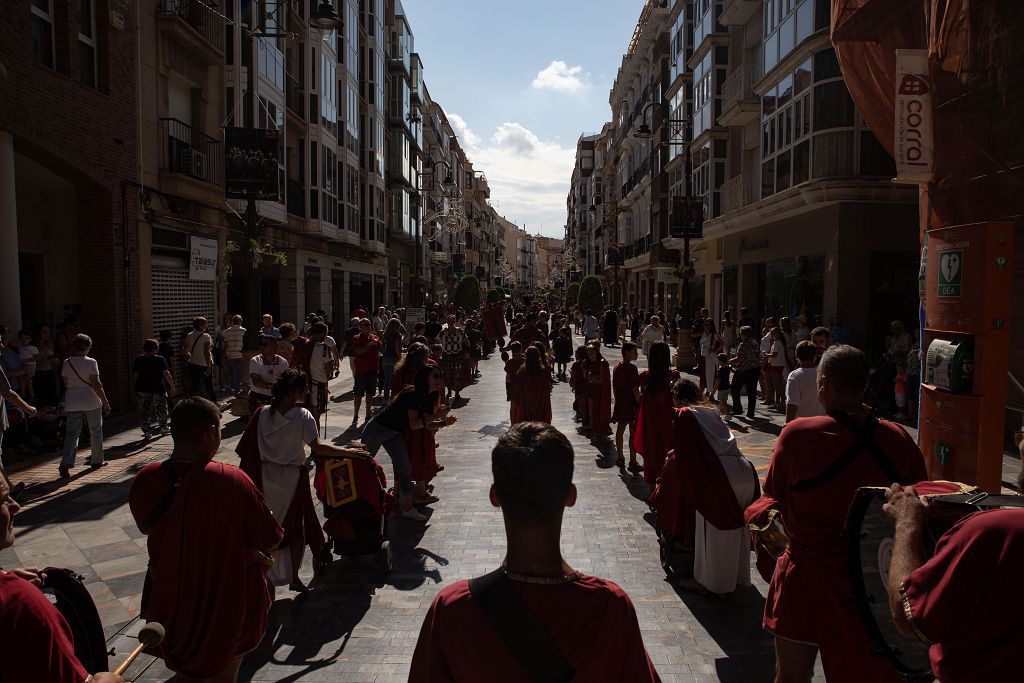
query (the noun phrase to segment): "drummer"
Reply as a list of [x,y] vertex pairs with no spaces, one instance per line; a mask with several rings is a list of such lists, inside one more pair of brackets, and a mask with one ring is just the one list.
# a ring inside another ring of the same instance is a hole
[[[7,656],[0,655],[0,681],[43,681],[111,683],[124,683],[121,676],[105,671],[90,676],[75,655],[71,630],[66,620],[40,590],[44,577],[38,569],[27,568],[8,571],[0,570],[0,641]],[[4,477],[0,477],[0,550],[10,547],[14,541],[13,519],[19,508]]]
[[[828,416],[803,418],[786,424],[778,439],[764,484],[764,494],[776,500],[790,541],[787,549],[778,559],[766,599],[764,627],[775,635],[777,681],[810,681],[819,649],[826,678],[830,683],[897,682],[900,678],[882,658],[872,657],[873,647],[849,599],[850,594],[845,543],[841,538],[849,506],[859,486],[888,486],[894,481],[910,483],[927,479],[922,455],[914,441],[897,425],[870,417],[861,403],[868,381],[869,363],[865,354],[852,346],[830,346],[822,355],[817,374],[818,396]],[[874,428],[870,437],[887,456],[877,461],[866,448],[854,450],[855,431]]]
[[254,414],[259,407],[271,402],[273,384],[277,382],[283,372],[289,368],[288,361],[277,353],[278,343],[277,338],[264,334],[260,339],[261,354],[254,356],[249,363],[249,369],[251,389],[249,395],[249,401],[250,415]]
[[[929,652],[933,674],[944,683],[964,681],[1001,681],[1020,680],[1018,656],[1024,649],[1024,616],[1014,600],[1014,589],[1024,571],[1024,509],[991,509],[966,516],[938,540],[934,555],[928,560],[925,543],[928,506],[917,495],[913,487],[894,485],[885,493],[888,501],[884,508],[896,527],[889,577],[890,605],[895,624],[901,632],[932,644]],[[1024,492],[1024,474],[1022,470],[1017,491]],[[1018,449],[1021,445],[1021,434],[1017,432]]]

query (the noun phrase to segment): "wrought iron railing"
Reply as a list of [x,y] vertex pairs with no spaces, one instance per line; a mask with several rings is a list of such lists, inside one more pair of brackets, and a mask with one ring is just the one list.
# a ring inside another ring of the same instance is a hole
[[219,51],[223,52],[224,46],[224,23],[221,15],[205,2],[198,0],[158,0],[157,12],[158,16],[176,16],[188,24],[208,43]]
[[736,69],[724,82],[722,88],[722,110],[724,111],[739,101],[749,101],[757,99],[753,91],[753,86],[756,79],[755,65],[745,64]]
[[159,169],[182,174],[215,185],[221,184],[223,151],[220,142],[177,119],[169,118],[160,118],[158,124],[159,138],[161,142],[158,158]]

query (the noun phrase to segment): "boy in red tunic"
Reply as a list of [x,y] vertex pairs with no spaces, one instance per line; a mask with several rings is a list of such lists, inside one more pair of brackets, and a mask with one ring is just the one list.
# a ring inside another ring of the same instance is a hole
[[[612,415],[612,421],[617,423],[615,439],[617,456],[616,464],[621,470],[625,465],[623,447],[625,430],[628,425],[632,433],[635,428],[636,414],[640,398],[640,387],[639,373],[635,362],[638,356],[636,343],[624,342],[622,346],[622,361],[617,364],[612,374],[612,380],[614,399],[614,411]],[[634,472],[641,471],[636,459],[636,451],[630,437],[629,446],[629,471]]]
[[[927,478],[922,456],[914,440],[897,425],[868,416],[861,401],[868,382],[869,362],[864,353],[848,345],[830,347],[823,355],[818,368],[818,395],[829,416],[804,418],[786,424],[775,447],[763,489],[780,507],[789,545],[777,561],[766,599],[764,627],[775,635],[778,681],[810,681],[818,650],[828,683],[898,682],[900,678],[884,659],[874,656],[873,647],[850,599],[846,544],[842,536],[849,506],[858,487],[918,482]],[[878,447],[852,449],[858,436]]]
[[589,430],[596,435],[603,436],[611,434],[610,424],[611,420],[611,374],[607,361],[601,356],[601,343],[595,340],[586,344],[586,360],[584,366],[587,385],[587,415],[589,419]]
[[[163,463],[148,464],[137,474],[129,494],[129,505],[139,529],[148,536],[150,563],[141,616],[147,620],[163,624],[167,634],[159,649],[167,666],[178,674],[177,681],[205,680],[234,681],[244,655],[257,647],[265,631],[271,596],[265,577],[268,566],[262,559],[280,544],[283,533],[249,476],[233,465],[211,462],[221,443],[220,412],[214,404],[202,398],[187,398],[177,405],[170,419],[174,445],[169,468]],[[180,479],[176,487],[171,476]]]
[[548,370],[541,361],[541,351],[536,344],[528,348],[525,354],[525,363],[517,371],[512,380],[515,419],[512,423],[532,421],[550,423],[552,418],[551,399],[552,381]]
[[[540,644],[552,648],[567,674],[564,680],[643,683],[660,680],[644,648],[634,607],[622,589],[612,582],[576,573],[564,560],[559,549],[563,509],[576,503],[576,490],[572,482],[574,452],[566,437],[548,424],[525,422],[513,427],[500,438],[492,453],[493,484],[490,490],[491,504],[502,509],[507,537],[507,554],[500,570],[488,576],[500,581],[508,596],[534,626],[527,635],[539,635]],[[523,648],[499,636],[494,627],[507,611],[483,612],[479,582],[460,581],[440,591],[425,617],[408,678],[411,683],[446,681],[517,683],[532,680],[527,672],[537,657],[537,648]],[[485,604],[495,593],[485,588]]]

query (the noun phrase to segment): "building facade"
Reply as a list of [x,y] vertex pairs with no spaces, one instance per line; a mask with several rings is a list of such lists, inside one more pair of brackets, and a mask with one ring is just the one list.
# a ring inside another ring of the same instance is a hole
[[[0,325],[31,329],[78,317],[77,328],[93,336],[103,378],[116,410],[127,410],[131,399],[129,367],[143,340],[169,329],[176,340],[197,314],[219,327],[225,314],[242,314],[253,341],[261,313],[270,313],[278,321],[297,321],[318,310],[340,325],[356,307],[413,306],[446,299],[461,274],[476,273],[484,287],[495,282],[503,248],[486,178],[467,157],[439,105],[430,99],[411,25],[399,0],[336,0],[333,6],[342,22],[338,31],[311,27],[319,2],[159,0],[62,3],[55,0],[4,3],[5,21],[0,28],[0,236],[0,269],[5,295],[0,303]],[[226,133],[234,128],[271,130],[279,149],[261,168],[277,182],[279,193],[252,201],[226,198]]]
[[[893,184],[894,165],[853,105],[828,36],[829,3],[820,0],[671,0],[646,2],[611,92],[611,120],[600,135],[581,137],[567,202],[567,239],[576,248],[582,272],[604,274],[606,283],[622,277],[617,268],[607,273],[621,244],[624,281],[622,299],[609,290],[609,302],[670,311],[708,307],[715,319],[744,305],[755,317],[804,315],[812,326],[839,314],[850,329],[852,341],[877,355],[890,321],[916,319],[918,278],[917,189]],[[681,262],[685,239],[672,236],[672,199],[690,197],[703,207],[703,237],[689,239],[690,264]],[[683,303],[680,274],[689,277],[690,299]]]

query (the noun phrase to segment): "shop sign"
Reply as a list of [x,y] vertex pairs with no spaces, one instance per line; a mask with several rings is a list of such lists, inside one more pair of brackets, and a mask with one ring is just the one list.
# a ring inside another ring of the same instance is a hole
[[942,252],[939,259],[938,292],[938,297],[960,297],[962,293],[963,263],[964,252],[962,248]]
[[418,323],[426,323],[426,313],[424,307],[407,307],[405,310],[405,325],[410,331]]
[[229,198],[280,201],[279,168],[280,130],[228,127],[225,131],[225,172],[225,196]]
[[216,281],[218,259],[218,243],[216,239],[194,236],[190,236],[189,280]]
[[894,152],[897,169],[896,182],[917,183],[928,183],[932,172],[933,141],[932,136],[932,98],[930,87],[928,56],[927,50],[911,50],[897,49],[896,54],[896,74]]

